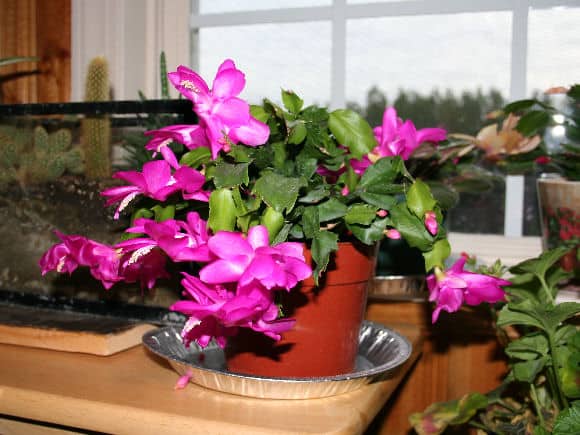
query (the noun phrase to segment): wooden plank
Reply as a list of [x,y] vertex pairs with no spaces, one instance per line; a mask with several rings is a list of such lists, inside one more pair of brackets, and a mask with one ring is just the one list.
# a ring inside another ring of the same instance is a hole
[[69,435],[78,434],[78,431],[71,431],[66,428],[44,425],[38,423],[30,420],[21,420],[6,418],[0,416],[0,434],[5,435]]
[[449,315],[443,312],[437,324],[431,325],[431,304],[427,302],[382,301],[372,300],[367,306],[366,319],[383,323],[389,323],[405,321],[416,326],[423,333],[422,356],[389,403],[381,412],[373,424],[374,434],[408,434],[412,429],[408,419],[412,413],[424,411],[430,404],[457,399],[469,392],[485,393],[499,386],[502,378],[507,372],[507,364],[501,348],[495,336],[489,313],[475,309],[465,310]]
[[37,56],[40,61],[14,64],[4,67],[0,70],[0,101],[5,104],[13,104],[47,102],[69,102],[71,87],[71,0],[0,0],[0,58],[15,56]]
[[157,327],[149,324],[138,324],[121,319],[63,311],[6,305],[0,305],[0,343],[10,344],[48,349],[71,352],[76,352],[107,356],[135,346],[139,345],[143,334]]
[[106,358],[0,344],[0,414],[15,416],[108,433],[171,434],[300,434],[304,433],[361,434],[401,381],[417,357],[421,347],[419,331],[408,325],[397,325],[394,329],[409,338],[416,350],[406,364],[389,378],[363,387],[353,392],[327,398],[304,400],[279,400],[257,399],[216,392],[190,383],[184,390],[175,390],[174,386],[179,376],[165,361],[149,353],[142,347],[134,348]]

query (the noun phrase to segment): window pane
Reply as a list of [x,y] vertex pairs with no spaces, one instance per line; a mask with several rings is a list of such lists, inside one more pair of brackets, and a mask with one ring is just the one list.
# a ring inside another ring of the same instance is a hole
[[280,88],[291,89],[304,99],[306,104],[328,104],[330,99],[331,43],[331,33],[330,22],[310,23],[270,24],[199,29],[199,71],[208,82],[212,80],[220,63],[226,58],[231,58],[246,75],[246,87],[241,97],[252,103],[259,103],[265,97],[280,103]]
[[[580,8],[560,8],[549,9],[531,9],[529,16],[528,49],[528,69],[527,96],[539,96],[544,99],[543,91],[553,86],[567,86],[580,82],[580,35],[577,31],[577,26],[580,21]],[[526,180],[524,212],[524,235],[540,235],[539,218],[539,211],[535,176],[527,176]],[[557,147],[562,139],[558,134],[557,127],[552,127],[545,132],[544,140],[549,148]],[[548,99],[551,104],[565,111],[564,103],[568,100],[559,94]]]
[[244,0],[193,0],[192,5],[192,11],[196,11],[197,7],[196,3],[198,4],[200,14],[232,12],[255,10],[262,10],[286,8],[292,8],[316,6],[327,6],[331,4],[333,0],[254,0],[250,1]]
[[532,95],[536,91],[543,91],[553,86],[568,86],[580,82],[580,34],[577,27],[580,22],[580,8],[556,8],[552,9],[530,9],[528,41],[529,48],[528,61],[528,95]]
[[[450,132],[475,133],[482,126],[486,112],[499,107],[506,101],[509,91],[511,28],[511,14],[502,12],[489,13],[470,13],[405,17],[388,17],[348,21],[346,99],[361,110],[373,126],[379,124],[385,105],[395,105],[401,118],[412,119],[418,128],[442,126]],[[449,230],[464,232],[503,233],[504,187],[501,179],[490,193],[462,193],[460,202],[448,215],[446,223]]]
[[447,15],[406,17],[390,17],[352,20],[348,21],[347,58],[347,97],[349,101],[363,102],[367,91],[372,85],[376,85],[390,96],[394,96],[400,88],[425,94],[449,89],[455,92],[470,90],[495,88],[506,96],[509,89],[511,26],[510,13],[496,12],[492,13],[471,13]]
[[418,0],[347,0],[347,3],[351,4],[355,4],[376,3],[384,3],[401,2],[406,1],[404,2],[416,1]]

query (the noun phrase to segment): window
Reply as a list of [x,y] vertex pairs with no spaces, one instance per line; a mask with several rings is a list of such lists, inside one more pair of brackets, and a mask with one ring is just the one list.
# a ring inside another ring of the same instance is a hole
[[[391,105],[402,94],[419,96],[446,95],[458,99],[465,94],[482,95],[480,101],[499,102],[494,96],[500,95],[504,102],[529,96],[555,85],[569,85],[580,77],[580,36],[575,29],[580,19],[580,8],[575,0],[475,0],[470,2],[414,0],[301,0],[253,1],[219,0],[191,0],[192,62],[206,76],[212,76],[221,58],[234,57],[251,78],[245,95],[250,101],[261,96],[275,97],[279,92],[278,86],[290,86],[308,102],[329,103],[331,107],[349,105],[362,108],[378,96]],[[499,233],[509,236],[539,233],[535,216],[535,180],[530,177],[508,176],[504,185],[486,197],[465,195],[465,209],[451,217],[452,230]],[[477,218],[482,215],[486,218],[478,225]],[[493,107],[480,107],[481,113]]]

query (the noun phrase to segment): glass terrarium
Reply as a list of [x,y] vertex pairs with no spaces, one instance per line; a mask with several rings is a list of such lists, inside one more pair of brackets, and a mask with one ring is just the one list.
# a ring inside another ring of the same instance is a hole
[[152,292],[143,293],[138,285],[126,286],[116,285],[114,291],[107,292],[84,271],[75,271],[70,278],[49,274],[42,278],[38,262],[44,252],[58,240],[55,231],[67,234],[78,234],[107,243],[118,242],[128,217],[113,220],[113,210],[107,207],[100,191],[117,183],[111,176],[117,170],[139,170],[149,156],[144,147],[147,141],[144,131],[159,128],[169,124],[190,123],[195,120],[189,100],[146,100],[142,101],[14,105],[0,105],[0,237],[3,247],[0,251],[0,294],[4,299],[16,297],[44,299],[58,298],[68,300],[102,301],[145,304],[166,307],[176,299],[177,287],[166,281]]

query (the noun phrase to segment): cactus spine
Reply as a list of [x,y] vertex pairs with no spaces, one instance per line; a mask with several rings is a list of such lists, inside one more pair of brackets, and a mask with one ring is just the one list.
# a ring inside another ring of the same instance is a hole
[[[111,123],[109,117],[105,115],[92,115],[84,118],[81,122],[81,142],[85,159],[85,175],[90,179],[107,178],[111,176]],[[85,86],[85,101],[109,101],[109,82],[108,63],[104,57],[96,57],[90,62],[87,73]]]

